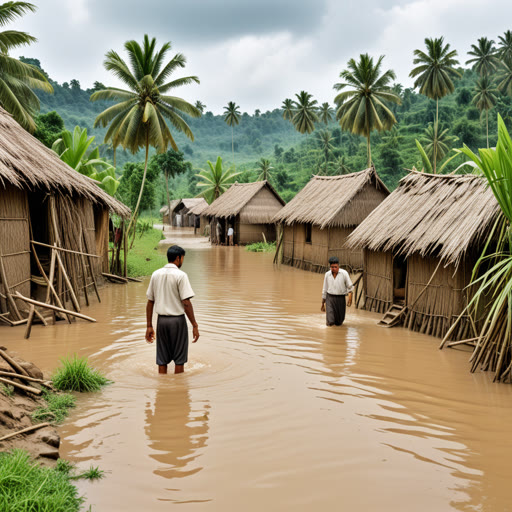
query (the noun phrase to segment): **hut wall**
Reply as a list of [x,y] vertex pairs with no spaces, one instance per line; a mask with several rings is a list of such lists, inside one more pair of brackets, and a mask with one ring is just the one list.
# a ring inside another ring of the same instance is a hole
[[[275,215],[281,210],[283,206],[270,189],[263,187],[242,209],[240,212],[240,222],[243,224],[265,224],[270,223]],[[261,235],[259,240],[261,240]]]
[[319,272],[326,272],[328,265],[327,260],[329,237],[329,233],[328,229],[321,229],[316,226],[312,226],[311,231],[311,243],[304,242],[303,259],[300,268],[307,270]]
[[283,225],[283,264],[293,265],[294,245],[294,226]]
[[274,224],[249,224],[243,223],[241,219],[238,227],[238,236],[234,235],[240,245],[244,245],[259,242],[263,242],[263,233],[268,242],[276,240],[276,229]]
[[[31,268],[30,245],[29,211],[26,191],[20,190],[10,185],[0,188],[0,250],[1,260],[0,265],[2,265],[5,272],[5,282],[2,282],[2,272],[0,272],[1,291],[4,295],[6,286],[11,294],[15,294],[17,291],[26,296],[30,296],[31,288]],[[11,307],[0,297],[0,312],[12,312]],[[23,308],[23,303],[16,301],[18,308]],[[11,314],[10,318],[14,318]]]
[[[412,330],[439,337],[443,337],[457,317],[464,309],[467,304],[468,293],[465,287],[469,284],[473,262],[467,260],[461,263],[457,269],[453,264],[446,267],[441,264],[438,269],[439,258],[424,258],[414,253],[408,260],[407,291],[406,299],[408,307],[408,314],[405,320],[405,325]],[[466,335],[471,338],[472,334],[469,318],[464,318],[451,336],[453,340],[463,339]],[[432,277],[432,282],[425,288]]]
[[333,224],[339,226],[357,226],[389,195],[382,189],[376,189],[372,184],[366,184],[355,196],[352,200],[333,220]]
[[365,292],[365,310],[374,311],[381,313],[385,312],[391,305],[393,301],[393,260],[391,252],[376,252],[368,250],[364,250],[364,263],[363,284]]
[[109,272],[109,213],[106,208],[96,207],[95,206],[94,211],[95,239],[96,253],[101,257],[100,268],[102,272]]
[[284,237],[283,241],[284,245],[283,254],[283,263],[289,265],[294,266],[298,268],[302,268],[304,260],[305,240],[306,232],[304,224],[294,224],[291,226],[284,226]]
[[362,271],[363,267],[363,251],[360,249],[350,249],[345,246],[348,237],[354,228],[350,227],[331,227],[329,230],[329,240],[328,255],[326,261],[331,257],[335,256],[339,258],[341,267],[350,272]]

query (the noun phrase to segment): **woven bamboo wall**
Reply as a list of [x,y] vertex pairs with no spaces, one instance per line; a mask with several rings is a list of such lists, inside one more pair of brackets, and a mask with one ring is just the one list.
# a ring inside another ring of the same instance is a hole
[[354,228],[350,227],[338,228],[333,227],[329,229],[329,243],[328,258],[335,256],[339,258],[340,262],[340,266],[350,272],[355,272],[363,270],[363,251],[360,249],[350,249],[345,246],[348,237]]
[[385,312],[393,302],[393,261],[391,252],[377,252],[366,250],[364,252],[364,268],[363,281],[365,297],[365,310],[374,311],[381,313]]
[[238,233],[235,232],[235,238],[240,245],[250,244],[256,242],[263,242],[263,238],[262,234],[263,232],[268,242],[276,240],[276,229],[274,224],[246,224],[241,221],[238,225]]
[[293,226],[283,225],[283,263],[290,265],[292,264],[294,242],[293,241],[293,232],[294,228]]
[[[5,285],[9,288],[11,295],[17,291],[26,296],[30,296],[31,284],[30,240],[28,203],[26,192],[9,185],[5,188],[0,186],[0,253],[5,273],[5,281],[0,284],[0,291],[5,294]],[[0,298],[0,308],[1,312],[11,311],[4,299]],[[23,303],[18,302],[17,307],[22,307]],[[0,273],[0,281],[2,281]]]
[[102,259],[100,265],[102,272],[109,272],[108,256],[109,246],[109,213],[106,208],[94,207],[95,235],[96,252]]
[[311,243],[304,243],[303,248],[303,262],[297,262],[297,266],[305,270],[320,272],[324,272],[328,266],[327,259],[329,239],[329,234],[328,229],[323,229],[323,230],[316,226],[312,226],[311,233]]

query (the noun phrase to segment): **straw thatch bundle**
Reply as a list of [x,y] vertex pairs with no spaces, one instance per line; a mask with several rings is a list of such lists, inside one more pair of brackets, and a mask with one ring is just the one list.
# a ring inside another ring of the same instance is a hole
[[500,211],[492,192],[486,185],[485,179],[474,175],[432,175],[413,171],[401,180],[398,187],[359,225],[349,237],[348,244],[352,247],[363,247],[372,251],[392,251],[396,254],[408,257],[415,253],[423,257],[435,256],[443,260],[446,265],[451,264],[457,266],[470,247],[483,243]]
[[61,160],[56,153],[49,149],[22,128],[5,110],[0,107],[0,185],[4,187],[9,184],[21,189],[39,189],[67,196],[83,197],[94,203],[106,206],[111,212],[124,217],[128,217],[130,213],[129,208],[109,195],[97,186],[93,180],[77,172]]
[[248,224],[268,224],[273,222],[273,218],[285,203],[271,185],[266,181],[261,181],[252,183],[235,183],[223,194],[204,210],[202,214],[209,217],[224,218],[232,217],[240,215],[240,222]]
[[[274,218],[274,222],[289,225],[296,223],[305,223],[317,225],[322,229],[329,227],[345,227],[358,225],[382,201],[382,193],[375,193],[376,190],[384,191],[387,196],[389,192],[373,167],[359,172],[346,175],[334,176],[314,176],[309,182]],[[357,200],[357,208],[347,208],[356,200]]]

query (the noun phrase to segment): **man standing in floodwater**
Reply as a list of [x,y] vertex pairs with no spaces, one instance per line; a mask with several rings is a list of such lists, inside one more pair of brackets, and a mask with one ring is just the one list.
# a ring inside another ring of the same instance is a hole
[[228,236],[229,246],[233,246],[234,229],[230,224],[227,234]]
[[190,299],[194,296],[187,274],[180,270],[185,256],[185,250],[175,244],[169,248],[167,252],[168,264],[152,274],[147,293],[148,302],[146,308],[147,322],[146,339],[147,343],[153,343],[155,336],[152,320],[154,311],[158,316],[156,337],[157,343],[156,361],[160,374],[166,374],[168,364],[173,360],[175,364],[175,373],[183,373],[185,364],[188,359],[188,329],[185,314],[193,326],[193,344],[197,341],[200,336],[192,304]]
[[[350,307],[352,302],[353,285],[347,272],[339,267],[339,260],[336,256],[329,259],[330,269],[325,275],[322,296],[322,302],[321,311],[326,313],[326,322],[327,326],[341,326],[345,319],[346,306]],[[345,300],[348,294],[348,301]]]

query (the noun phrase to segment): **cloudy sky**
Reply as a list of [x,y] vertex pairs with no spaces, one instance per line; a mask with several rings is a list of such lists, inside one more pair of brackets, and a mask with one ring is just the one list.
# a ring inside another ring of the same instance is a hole
[[265,110],[279,107],[283,99],[305,88],[321,102],[334,100],[332,87],[349,58],[367,52],[374,56],[385,55],[385,66],[394,69],[401,84],[411,85],[408,75],[412,65],[412,50],[423,47],[423,38],[443,35],[465,62],[467,50],[477,38],[485,35],[494,39],[512,26],[512,1],[503,0],[144,0],[32,0],[38,7],[37,13],[28,15],[11,28],[27,31],[38,38],[37,43],[20,51],[18,55],[37,57],[51,77],[61,83],[76,77],[85,89],[97,80],[107,85],[118,85],[102,66],[104,55],[110,48],[122,53],[124,42],[129,39],[141,40],[145,33],[157,38],[158,42],[172,41],[174,52],[184,52],[189,62],[179,76],[198,75],[202,84],[181,88],[178,94],[187,99],[203,101],[209,110],[219,113],[228,101],[236,101],[243,111]]

